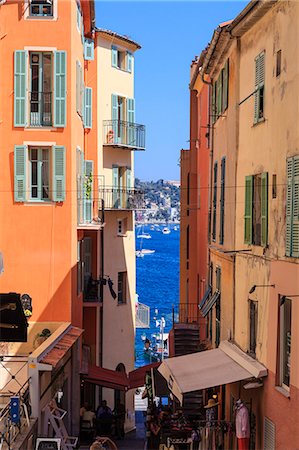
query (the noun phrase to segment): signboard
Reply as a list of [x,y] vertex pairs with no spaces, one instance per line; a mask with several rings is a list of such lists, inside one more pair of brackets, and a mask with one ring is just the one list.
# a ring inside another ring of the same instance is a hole
[[61,448],[61,439],[59,438],[38,438],[36,442],[36,445],[35,450],[60,450]]

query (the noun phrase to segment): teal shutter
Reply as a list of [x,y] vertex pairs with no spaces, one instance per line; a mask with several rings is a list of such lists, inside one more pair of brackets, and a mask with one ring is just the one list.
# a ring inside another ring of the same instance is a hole
[[111,59],[112,57],[111,62],[112,66],[117,68],[118,67],[117,62],[117,47],[113,46],[111,48]]
[[66,182],[65,177],[66,179],[65,156],[65,146],[53,146],[52,165],[52,171],[53,201],[60,202],[64,201],[66,196]]
[[16,50],[14,54],[14,127],[24,127],[28,124],[26,122],[27,100],[27,72],[28,56],[28,52],[23,50]]
[[[254,123],[256,123],[261,119],[260,114],[260,96],[261,90],[264,86],[265,70],[265,54],[266,53],[262,52],[255,59],[255,89],[256,91],[254,95]],[[263,91],[263,95],[264,97],[264,93]]]
[[84,98],[84,128],[92,128],[92,88],[86,87],[84,93],[85,91]]
[[253,207],[252,209],[253,191],[253,176],[251,175],[245,177],[245,205],[244,226],[244,241],[247,245],[252,243],[252,213]]
[[225,175],[226,159],[224,156],[221,161],[221,176],[220,197],[220,223],[219,227],[220,227],[219,239],[219,243],[223,245],[224,237],[224,217],[225,193]]
[[26,201],[26,171],[27,151],[27,147],[23,145],[19,146],[15,144],[14,151],[14,198],[15,202],[22,202]]
[[291,256],[298,258],[299,256],[299,156],[295,156],[293,159],[293,200],[292,223],[292,252]]
[[113,139],[113,143],[117,143],[118,141],[118,119],[119,121],[118,112],[118,96],[114,94],[112,94],[112,119]]
[[212,123],[213,125],[216,121],[217,112],[216,101],[217,84],[216,80],[213,84],[212,89]]
[[222,112],[223,112],[227,109],[228,105],[228,88],[229,82],[228,84],[229,76],[229,60],[227,60],[224,67],[223,72],[223,76],[222,103]]
[[130,209],[131,204],[132,192],[131,194],[132,184],[132,173],[131,168],[127,167],[126,170],[126,198],[127,208]]
[[221,71],[218,79],[217,82],[217,118],[221,115],[222,109],[222,73]]
[[135,100],[132,98],[127,98],[127,120],[128,124],[127,135],[128,136],[127,143],[128,145],[132,146],[136,145],[136,139],[135,118]]
[[83,170],[84,164],[84,155],[80,148],[77,148],[77,208],[78,224],[83,223],[83,210],[84,188],[84,182],[83,184],[84,178]]
[[54,127],[66,127],[66,62],[66,51],[55,51],[54,54]]
[[127,70],[128,72],[132,72],[133,68],[133,58],[134,58],[132,53],[131,52],[127,52]]
[[267,246],[268,242],[268,173],[266,172],[261,174],[261,245],[265,247]]
[[94,41],[91,39],[85,38],[84,41],[84,59],[87,60],[94,60]]
[[89,223],[92,221],[93,217],[93,161],[91,160],[85,160],[84,163],[84,223]]
[[115,165],[112,169],[112,203],[113,203],[112,207],[114,208],[118,208],[119,206],[119,198],[120,194],[119,189],[119,168],[116,166]]

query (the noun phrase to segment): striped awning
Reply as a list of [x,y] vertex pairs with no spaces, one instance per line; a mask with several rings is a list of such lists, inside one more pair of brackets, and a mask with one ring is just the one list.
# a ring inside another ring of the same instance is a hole
[[220,297],[220,293],[218,290],[214,292],[214,293],[204,305],[201,310],[202,313],[205,318],[213,306],[219,298]]

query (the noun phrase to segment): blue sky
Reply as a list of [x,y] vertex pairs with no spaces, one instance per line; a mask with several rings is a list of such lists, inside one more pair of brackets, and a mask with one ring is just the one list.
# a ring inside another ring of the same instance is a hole
[[98,27],[107,28],[130,37],[140,43],[142,47],[135,55],[135,83],[136,123],[146,124],[146,152],[135,152],[135,176],[145,180],[156,180],[160,178],[167,180],[179,179],[179,153],[181,148],[188,148],[189,130],[189,93],[188,86],[189,80],[190,64],[195,55],[198,55],[211,39],[213,31],[219,23],[232,19],[244,8],[247,2],[235,1],[163,1],[108,1],[96,1],[96,23]]

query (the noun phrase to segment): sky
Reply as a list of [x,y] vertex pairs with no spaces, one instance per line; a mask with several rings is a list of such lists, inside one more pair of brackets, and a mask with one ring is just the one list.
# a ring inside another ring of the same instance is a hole
[[96,0],[96,25],[129,36],[143,47],[135,55],[135,122],[146,126],[146,150],[135,152],[135,176],[143,180],[179,180],[180,176],[179,160],[181,148],[189,149],[189,81],[191,60],[203,50],[211,39],[214,29],[221,23],[234,18],[245,6],[248,2],[234,1],[135,1],[104,1]]

